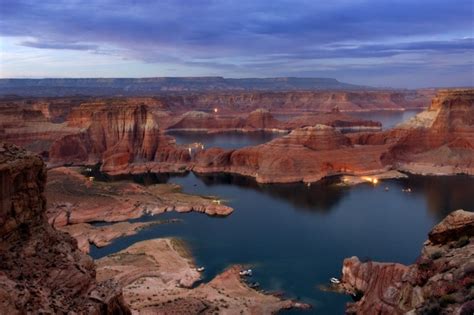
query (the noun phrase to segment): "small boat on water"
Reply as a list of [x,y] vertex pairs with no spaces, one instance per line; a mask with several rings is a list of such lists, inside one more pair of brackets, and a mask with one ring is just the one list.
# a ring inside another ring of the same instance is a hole
[[406,192],[411,193],[412,192],[411,188],[404,188],[406,189],[402,189],[402,192]]
[[384,189],[385,191],[389,191],[389,187],[385,187]]
[[249,270],[241,270],[239,273],[240,276],[252,276],[253,272],[252,273],[252,269],[247,269]]
[[331,283],[336,284],[340,284],[341,282],[338,278],[332,277],[330,280]]
[[205,269],[205,267],[199,267],[195,269],[199,272],[203,272]]

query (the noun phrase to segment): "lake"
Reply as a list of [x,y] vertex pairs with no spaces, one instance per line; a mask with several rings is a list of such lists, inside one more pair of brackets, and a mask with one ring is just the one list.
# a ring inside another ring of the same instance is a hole
[[[185,192],[219,196],[235,209],[234,213],[226,218],[211,217],[198,213],[168,213],[153,217],[145,217],[134,221],[179,218],[181,223],[157,225],[141,231],[136,235],[122,238],[103,248],[91,247],[91,256],[98,258],[125,248],[138,241],[160,237],[175,236],[187,241],[199,266],[205,266],[204,281],[208,281],[232,263],[253,264],[254,276],[252,281],[258,281],[263,289],[269,291],[284,291],[287,296],[300,299],[313,305],[313,310],[306,312],[293,310],[284,313],[343,314],[345,303],[351,299],[346,296],[318,290],[318,285],[327,283],[331,277],[340,275],[343,258],[355,255],[360,258],[409,264],[415,261],[430,229],[451,211],[461,208],[474,210],[474,178],[465,176],[435,177],[410,176],[409,178],[383,181],[378,185],[364,184],[352,187],[340,187],[329,183],[313,184],[309,187],[303,184],[259,184],[247,177],[223,174],[200,176],[193,173],[183,175],[149,174],[121,178],[147,185],[160,182],[171,182],[181,184]],[[412,193],[401,192],[406,187],[413,189]]]
[[409,119],[422,111],[423,110],[413,109],[415,110],[395,111],[381,111],[359,112],[354,112],[346,113],[352,116],[356,117],[360,119],[378,121],[382,123],[382,129],[388,129],[392,128],[396,125]]
[[177,144],[188,144],[198,142],[204,144],[205,148],[216,147],[227,149],[236,149],[249,146],[253,146],[268,142],[284,135],[287,133],[277,133],[260,131],[252,132],[233,132],[213,133],[209,134],[204,132],[186,131],[175,131],[167,131],[167,134],[175,138]]
[[[378,121],[382,123],[383,130],[392,128],[396,125],[409,119],[422,111],[422,109],[408,109],[410,110],[398,111],[392,111],[384,110],[361,112],[345,112],[345,114],[355,117],[362,120],[367,120]],[[295,118],[302,115],[294,114],[275,114],[274,117],[281,121],[287,121]]]
[[[199,142],[204,144],[205,148],[216,147],[227,149],[235,149],[262,144],[270,141],[276,138],[286,135],[286,133],[276,133],[260,131],[254,132],[231,132],[213,133],[209,134],[205,132],[176,130],[171,130],[166,132],[168,135],[172,136],[176,139],[176,143],[181,145]],[[407,120],[421,111],[419,110],[407,110],[405,111],[380,111],[348,113],[350,115],[361,119],[368,120],[381,121],[383,129],[388,129],[393,127],[397,124]],[[278,114],[274,118],[284,121],[298,116],[293,115],[284,115]]]

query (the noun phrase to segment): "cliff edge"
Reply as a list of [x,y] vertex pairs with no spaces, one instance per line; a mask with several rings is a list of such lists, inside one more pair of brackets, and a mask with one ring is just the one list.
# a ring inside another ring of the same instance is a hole
[[130,314],[129,310],[123,303],[121,292],[112,282],[97,283],[94,261],[78,249],[76,241],[67,234],[54,230],[47,222],[45,217],[46,201],[43,193],[46,181],[46,175],[44,164],[40,158],[12,145],[0,144],[0,192],[1,196],[0,211],[0,314],[74,313],[79,314]]

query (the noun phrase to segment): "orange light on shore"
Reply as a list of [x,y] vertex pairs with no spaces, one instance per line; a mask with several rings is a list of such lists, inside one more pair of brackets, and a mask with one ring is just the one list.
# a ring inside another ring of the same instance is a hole
[[377,178],[373,177],[364,176],[360,178],[365,181],[370,182],[375,185],[376,184],[380,181]]

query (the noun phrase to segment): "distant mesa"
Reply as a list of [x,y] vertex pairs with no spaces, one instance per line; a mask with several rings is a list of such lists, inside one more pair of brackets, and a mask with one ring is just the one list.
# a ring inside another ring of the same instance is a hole
[[351,90],[370,89],[368,87],[344,83],[332,78],[307,78],[287,77],[265,78],[243,78],[239,79],[218,77],[154,77],[150,78],[62,78],[40,79],[0,79],[0,95],[41,96],[56,96],[89,95],[101,96],[122,95],[152,95],[158,92],[215,91],[250,91],[255,90],[278,91],[313,90]]

